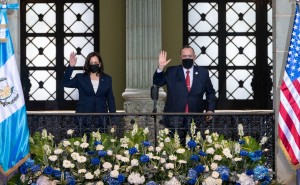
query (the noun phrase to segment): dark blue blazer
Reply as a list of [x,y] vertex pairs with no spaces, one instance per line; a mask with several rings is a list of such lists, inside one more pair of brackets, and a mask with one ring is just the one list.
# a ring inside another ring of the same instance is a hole
[[115,105],[115,101],[112,88],[112,77],[104,73],[100,75],[99,81],[100,80],[97,92],[95,94],[91,81],[90,76],[82,73],[77,75],[73,78],[71,80],[71,76],[73,71],[73,67],[68,66],[64,74],[63,83],[63,87],[77,88],[79,93],[79,100],[77,104],[76,111],[78,113],[108,113],[108,109],[110,113],[115,113],[116,111]]
[[[177,66],[172,66],[167,68],[165,72],[157,73],[157,70],[154,74],[153,79],[153,83],[158,86],[167,85],[167,97],[165,105],[164,112],[185,112],[185,109],[187,102],[189,107],[189,112],[200,113],[207,109],[206,111],[215,111],[215,91],[210,80],[208,70],[202,67],[198,66],[194,66],[193,76],[193,80],[191,88],[189,93],[185,81],[185,77],[182,65]],[[204,94],[206,95],[206,100],[209,105],[205,106],[203,98]]]

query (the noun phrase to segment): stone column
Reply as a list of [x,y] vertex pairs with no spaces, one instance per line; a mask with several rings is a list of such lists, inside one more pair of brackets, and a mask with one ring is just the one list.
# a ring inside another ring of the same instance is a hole
[[[126,0],[126,87],[125,91],[122,95],[125,100],[124,107],[125,112],[130,113],[139,113],[152,112],[153,108],[153,102],[150,96],[150,91],[152,84],[152,76],[157,67],[159,51],[161,50],[161,0]],[[159,99],[157,102],[157,112],[161,112],[163,108],[166,95],[160,87]]]

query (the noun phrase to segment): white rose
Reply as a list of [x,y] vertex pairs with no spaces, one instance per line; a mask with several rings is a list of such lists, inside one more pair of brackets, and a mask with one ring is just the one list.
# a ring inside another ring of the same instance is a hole
[[58,158],[58,156],[56,155],[51,155],[50,157],[49,155],[49,160],[52,161],[56,161]]
[[221,161],[222,160],[222,156],[220,155],[215,155],[213,159],[217,161]]
[[166,162],[166,159],[165,158],[161,158],[160,160],[160,164],[161,162],[162,164]]
[[178,158],[174,155],[170,155],[169,158],[169,160],[174,161],[178,160],[176,159]]
[[80,142],[79,141],[75,141],[74,144],[75,146],[79,146],[80,144]]
[[184,160],[179,160],[178,163],[182,164],[186,164],[188,162]]
[[84,156],[79,156],[77,159],[77,160],[79,163],[83,163],[86,162],[87,158]]
[[102,167],[105,169],[111,169],[112,168],[112,164],[108,162],[104,162],[106,163],[103,163]]
[[70,141],[66,140],[63,141],[63,146],[66,147],[70,145],[71,145]]
[[220,172],[214,171],[213,171],[211,175],[212,177],[216,179],[217,178],[218,178],[220,174],[218,173]]
[[54,154],[60,154],[64,151],[63,150],[59,148],[55,150],[54,149]]
[[210,165],[212,170],[216,170],[218,166],[218,164],[217,163],[213,163]]
[[132,159],[131,162],[131,166],[138,166],[139,165],[139,161],[136,159]]
[[167,163],[166,165],[165,163],[165,168],[168,169],[174,169],[175,165],[172,163]]
[[78,173],[86,173],[86,169],[80,169],[79,168]]
[[71,161],[67,160],[63,160],[63,167],[66,168],[71,168]]
[[153,146],[149,146],[148,149],[150,151],[154,151],[154,147]]
[[90,145],[89,144],[85,142],[81,144],[80,147],[82,148],[86,148]]
[[208,148],[206,151],[207,154],[214,154],[215,150],[212,148]]
[[156,152],[160,152],[162,149],[161,147],[156,147]]
[[93,175],[89,172],[85,174],[85,179],[93,179],[94,177],[94,175]]
[[98,169],[94,171],[94,175],[99,176],[100,174],[100,170]]
[[120,168],[120,166],[118,165],[114,165],[114,170],[119,170]]
[[180,148],[176,150],[176,154],[177,153],[181,154],[185,152],[185,149],[181,148]]
[[114,178],[117,178],[119,176],[119,172],[116,170],[114,170],[110,172],[110,176]]
[[113,153],[113,151],[111,150],[107,150],[107,155],[111,156]]
[[166,137],[164,141],[167,143],[168,143],[172,140],[168,137],[167,138]]
[[97,151],[105,149],[104,148],[104,146],[99,144],[96,146],[96,149]]
[[77,160],[78,156],[79,158],[79,153],[75,152],[71,153],[71,158],[72,156],[73,160]]
[[72,135],[74,131],[75,130],[70,129],[67,131],[67,135]]

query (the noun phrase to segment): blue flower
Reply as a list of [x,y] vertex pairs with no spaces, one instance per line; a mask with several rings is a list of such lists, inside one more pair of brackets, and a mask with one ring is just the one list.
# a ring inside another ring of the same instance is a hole
[[119,182],[119,180],[108,175],[109,176],[105,176],[104,178],[104,182],[105,182],[110,185],[118,185],[123,184]]
[[107,155],[107,152],[103,150],[99,150],[98,152],[98,156],[103,157]]
[[251,152],[249,153],[249,157],[250,157],[252,161],[256,161],[260,160],[260,159],[262,155],[262,151],[260,150],[256,150],[255,152]]
[[61,177],[61,171],[58,170],[54,170],[53,173],[54,177],[58,179],[62,178]]
[[254,171],[254,179],[257,180],[263,180],[265,177],[266,176],[268,175],[268,169],[263,166],[259,165],[255,167],[253,171]]
[[134,147],[129,149],[129,154],[132,155],[138,152],[138,150]]
[[25,165],[25,166],[30,168],[31,167],[34,165],[35,161],[33,159],[29,158],[25,161],[26,162],[22,164]]
[[195,148],[197,144],[194,140],[190,140],[188,143],[188,147],[192,149],[193,148]]
[[225,181],[227,181],[229,178],[229,168],[225,166],[218,166],[216,170],[220,175],[222,180]]
[[191,168],[188,170],[188,176],[187,174],[188,178],[192,179],[193,178],[197,178],[198,175],[196,170]]
[[43,173],[48,175],[52,175],[53,171],[53,168],[51,166],[47,166],[43,171]]
[[119,174],[118,177],[118,182],[123,183],[125,180],[125,176],[123,174]]
[[95,151],[88,151],[87,153],[90,155],[94,155],[95,153]]
[[245,140],[239,140],[239,144],[242,144],[240,145],[245,144]]
[[145,163],[149,162],[149,157],[146,155],[144,155],[140,157],[140,161],[143,163]]
[[240,153],[241,156],[247,156],[248,154],[248,152],[244,150],[241,150]]
[[201,156],[207,156],[207,154],[201,150],[199,152],[200,157]]
[[94,144],[95,146],[100,145],[102,145],[102,142],[100,141],[95,141]]
[[199,161],[199,159],[200,159],[198,155],[193,155],[189,158],[193,161]]
[[246,170],[246,175],[250,176],[254,174],[253,170],[249,169],[250,170]]
[[20,169],[19,169],[22,174],[27,174],[28,173],[27,166],[24,164],[20,166]]
[[193,185],[197,182],[196,178],[191,178],[193,179],[189,179],[188,182],[189,185]]
[[195,171],[196,170],[198,174],[201,173],[205,170],[205,167],[203,165],[199,165],[195,167]]
[[147,185],[160,185],[158,184],[157,183],[153,181],[150,181],[145,184]]
[[143,145],[146,147],[152,146],[150,145],[152,144],[148,141],[143,141]]
[[40,169],[40,165],[35,165],[31,167],[31,171],[34,173],[38,172]]
[[91,164],[96,165],[98,165],[100,163],[100,159],[96,157],[91,159]]
[[75,177],[70,174],[69,172],[65,172],[64,175],[65,173],[66,182],[67,180],[67,185],[75,185],[76,183]]

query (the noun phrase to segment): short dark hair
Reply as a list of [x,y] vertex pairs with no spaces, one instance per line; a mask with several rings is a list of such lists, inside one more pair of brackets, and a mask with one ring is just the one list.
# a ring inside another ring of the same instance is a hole
[[96,52],[92,52],[88,54],[85,61],[84,68],[84,72],[85,74],[89,74],[90,73],[89,66],[89,65],[91,58],[96,56],[98,58],[101,65],[97,73],[98,74],[102,74],[104,71],[104,66],[103,61],[101,57],[100,53]]
[[188,45],[184,45],[181,49],[180,52],[180,56],[181,54],[181,52],[183,49],[190,48],[192,49],[194,54],[195,54],[195,52],[193,48],[194,47],[192,47]]

